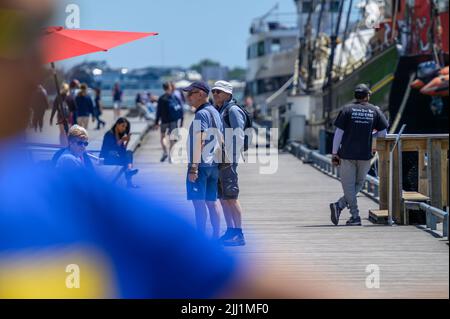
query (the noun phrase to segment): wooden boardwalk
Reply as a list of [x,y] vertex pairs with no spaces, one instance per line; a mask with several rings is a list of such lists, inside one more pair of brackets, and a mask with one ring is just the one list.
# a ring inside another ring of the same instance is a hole
[[[377,208],[377,204],[363,195],[359,195],[359,204],[363,221],[363,227],[344,227],[349,212],[342,213],[340,226],[333,226],[330,221],[328,204],[338,198],[342,194],[339,182],[325,175],[289,154],[279,154],[278,171],[271,175],[259,174],[257,164],[244,164],[239,167],[241,194],[240,200],[244,211],[243,222],[247,246],[225,248],[238,255],[258,270],[268,263],[276,263],[277,267],[272,279],[286,279],[295,284],[307,279],[316,286],[325,289],[332,283],[345,288],[340,296],[344,298],[449,298],[449,243],[413,226],[402,226],[392,227],[373,224],[367,220],[369,209]],[[161,193],[161,198],[170,198],[171,203],[176,203],[186,208],[186,218],[194,223],[194,213],[190,203],[185,200],[185,164],[160,163],[161,150],[159,144],[159,132],[152,131],[136,154],[136,166],[142,170],[135,180],[145,187],[140,190],[145,196],[147,184],[159,185],[162,178],[166,183],[156,191]],[[369,274],[366,270],[367,265],[378,265],[380,272],[380,287],[376,289],[366,289],[366,278]],[[222,217],[222,229],[226,228]]]

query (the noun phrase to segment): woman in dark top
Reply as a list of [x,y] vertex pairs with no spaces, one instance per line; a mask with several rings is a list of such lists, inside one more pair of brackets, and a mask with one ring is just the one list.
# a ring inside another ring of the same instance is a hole
[[97,121],[97,130],[98,130],[106,125],[105,121],[103,121],[100,117],[102,114],[101,94],[101,92],[100,88],[96,88],[95,91],[94,115]]
[[136,188],[137,186],[132,183],[132,178],[138,171],[138,169],[133,169],[133,154],[131,151],[127,151],[127,146],[130,140],[130,122],[125,118],[122,117],[117,120],[112,129],[105,133],[100,154],[100,158],[104,158],[104,165],[117,165],[124,166],[125,170],[125,175],[127,182],[127,187]]

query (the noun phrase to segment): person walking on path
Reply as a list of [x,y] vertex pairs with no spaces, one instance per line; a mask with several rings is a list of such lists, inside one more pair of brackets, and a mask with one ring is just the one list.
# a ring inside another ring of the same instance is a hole
[[334,123],[336,130],[333,141],[332,160],[333,165],[340,166],[340,172],[341,182],[344,194],[337,202],[330,204],[331,216],[331,220],[334,225],[338,225],[340,215],[343,209],[349,207],[351,216],[345,225],[356,226],[361,225],[361,219],[359,213],[357,202],[357,195],[364,185],[365,180],[370,168],[371,158],[373,157],[372,142],[373,137],[385,137],[387,133],[388,123],[380,108],[369,103],[371,92],[367,85],[360,84],[355,87],[354,93],[355,101],[343,107]]
[[49,107],[49,103],[47,93],[42,85],[38,85],[38,86],[32,99],[32,112],[33,110],[32,119],[32,126],[35,132],[42,132],[43,128],[43,121],[45,112]]
[[120,116],[120,112],[122,100],[123,92],[120,87],[119,83],[116,82],[114,85],[112,94],[113,98],[114,119],[115,120],[117,120]]
[[219,171],[218,166],[219,160],[216,155],[220,145],[217,139],[219,134],[209,134],[212,133],[222,133],[222,123],[219,112],[208,102],[208,98],[210,90],[207,84],[200,82],[194,82],[184,90],[187,94],[188,103],[195,109],[195,116],[189,130],[188,145],[188,169],[186,182],[187,196],[187,200],[192,200],[195,211],[196,222],[198,230],[203,233],[205,232],[208,208],[211,223],[213,230],[213,238],[218,239],[220,235],[220,219],[218,211],[217,192]]
[[69,86],[67,83],[63,83],[60,90],[60,94],[55,98],[50,118],[50,126],[54,125],[53,124],[53,119],[56,113],[57,119],[57,123],[56,123],[59,127],[59,138],[61,146],[66,146],[68,141],[67,140],[67,136],[69,131],[70,115],[70,108],[67,102],[68,97],[69,93]]
[[102,115],[103,111],[103,106],[101,100],[101,90],[100,88],[96,88],[95,91],[94,110],[94,115],[97,122],[97,127],[96,129],[98,130],[106,125],[106,122],[101,119],[100,116]]
[[[176,103],[175,99],[173,96],[173,88],[169,81],[163,84],[163,88],[165,93],[158,99],[158,103],[155,122],[155,128],[160,128],[160,141],[163,152],[160,162],[164,162],[169,156],[169,163],[170,161],[170,153],[176,141],[170,139],[171,132],[178,128],[178,115],[175,109],[174,103]],[[168,150],[165,142],[167,136],[169,139],[169,150]]]
[[221,243],[227,246],[238,246],[245,245],[245,239],[242,230],[242,209],[238,200],[239,192],[238,177],[237,168],[240,156],[244,143],[246,119],[246,115],[233,98],[233,87],[229,82],[223,81],[217,81],[212,89],[214,103],[220,114],[224,130],[225,142],[225,153],[228,160],[228,164],[219,165],[219,175],[218,194],[222,206],[227,228],[226,232],[220,239]]
[[69,106],[71,114],[70,117],[69,125],[71,126],[77,124],[77,112],[76,97],[77,97],[80,90],[80,83],[77,79],[73,79],[70,83],[69,88],[69,92],[68,96],[66,100]]
[[179,106],[179,113],[177,122],[178,128],[183,127],[184,119],[184,106],[186,102],[185,99],[184,94],[180,90],[176,88],[176,86],[174,82],[171,82],[172,90],[173,93],[172,93],[175,99]]
[[88,93],[88,86],[83,83],[80,87],[80,91],[77,96],[75,100],[77,107],[77,112],[76,110],[77,118],[77,124],[87,129],[89,124],[89,117],[91,116],[94,122],[94,107],[91,96]]

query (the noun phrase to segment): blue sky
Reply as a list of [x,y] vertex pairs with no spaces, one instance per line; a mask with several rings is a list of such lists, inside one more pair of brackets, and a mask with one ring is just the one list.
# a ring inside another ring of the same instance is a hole
[[295,5],[293,0],[143,0],[59,0],[53,24],[60,25],[65,25],[66,16],[65,9],[67,4],[73,3],[78,5],[80,9],[80,29],[87,29],[160,32],[160,36],[147,38],[112,49],[108,52],[97,53],[71,59],[58,64],[68,67],[86,60],[107,60],[112,67],[125,67],[132,68],[150,66],[178,66],[187,67],[204,58],[210,58],[230,67],[240,66],[246,67],[246,41],[249,35],[249,29],[252,19],[262,15],[279,2],[279,12],[295,12]]

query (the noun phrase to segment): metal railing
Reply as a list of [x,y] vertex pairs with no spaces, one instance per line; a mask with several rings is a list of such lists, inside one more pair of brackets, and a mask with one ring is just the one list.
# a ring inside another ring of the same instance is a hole
[[[317,150],[312,150],[301,144],[296,142],[290,142],[287,147],[288,151],[301,160],[305,163],[310,164],[325,174],[331,177],[338,179],[340,178],[339,171],[338,167],[337,167],[332,164],[331,157],[320,154]],[[362,192],[377,203],[379,202],[379,180],[373,176],[367,175]]]
[[443,233],[442,237],[448,237],[448,212],[439,209],[422,202],[406,201],[404,203],[404,215],[406,220],[407,211],[410,209],[414,209],[424,211],[426,214],[426,227],[436,232],[438,223],[443,223]]

